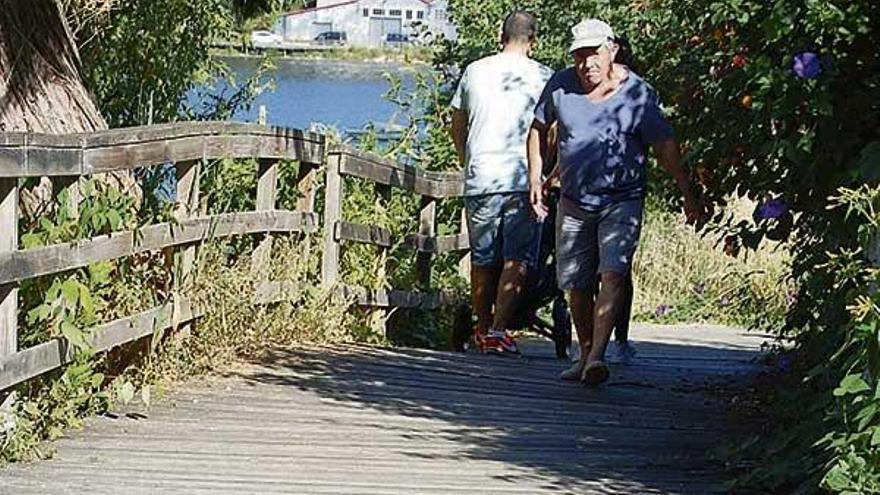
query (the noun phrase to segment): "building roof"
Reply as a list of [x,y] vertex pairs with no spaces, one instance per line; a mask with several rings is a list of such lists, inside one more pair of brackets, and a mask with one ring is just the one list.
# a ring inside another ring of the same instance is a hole
[[[308,14],[313,12],[332,9],[338,7],[350,5],[358,3],[359,0],[349,0],[347,1],[342,1],[339,3],[334,4],[320,7],[315,7],[294,11],[289,11],[281,15],[288,16],[294,16]],[[429,6],[433,4],[433,0],[417,0],[425,5]]]

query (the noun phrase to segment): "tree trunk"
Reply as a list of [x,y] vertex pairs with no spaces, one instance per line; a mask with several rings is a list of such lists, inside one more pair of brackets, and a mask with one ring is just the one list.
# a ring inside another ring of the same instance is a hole
[[[76,44],[56,0],[0,0],[0,92],[0,132],[76,133],[106,129],[107,125],[82,81],[79,56]],[[37,187],[22,192],[21,211],[26,218],[33,218],[41,213],[51,201],[51,184],[45,177]],[[126,190],[137,190],[137,186],[129,174],[113,175],[116,182]]]

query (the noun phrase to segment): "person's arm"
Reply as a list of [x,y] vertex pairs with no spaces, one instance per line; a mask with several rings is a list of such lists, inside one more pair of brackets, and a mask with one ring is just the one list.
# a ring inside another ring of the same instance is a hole
[[457,108],[453,110],[451,132],[460,166],[464,166],[465,162],[467,135],[468,135],[468,114],[463,110]]
[[548,213],[547,207],[544,203],[543,192],[543,179],[542,175],[546,150],[548,126],[538,120],[534,120],[529,130],[527,145],[527,154],[529,174],[529,180],[530,202],[534,211],[538,218],[542,219],[546,217]]
[[688,223],[694,224],[699,228],[709,219],[706,209],[699,196],[694,189],[687,173],[682,165],[678,143],[673,139],[655,142],[652,146],[659,164],[673,177],[684,199],[684,208]]

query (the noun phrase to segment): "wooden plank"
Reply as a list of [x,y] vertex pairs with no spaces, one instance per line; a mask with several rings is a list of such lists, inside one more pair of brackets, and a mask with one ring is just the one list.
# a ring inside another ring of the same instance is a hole
[[[632,366],[612,365],[612,381],[597,390],[559,381],[556,374],[567,364],[552,359],[552,343],[528,339],[522,343],[526,355],[519,359],[491,359],[480,355],[338,344],[272,350],[263,360],[235,366],[234,372],[178,388],[143,412],[138,404],[89,421],[87,428],[55,444],[58,452],[52,462],[6,467],[3,486],[20,495],[71,491],[113,495],[123,483],[129,493],[147,494],[162,490],[177,493],[385,493],[468,494],[633,493],[667,495],[690,493],[724,493],[724,466],[707,459],[704,452],[741,434],[744,422],[728,414],[728,401],[704,390],[728,371],[703,372],[711,346],[682,346],[677,352],[695,357],[695,362],[645,374],[640,351]],[[738,332],[727,329],[730,342],[737,342],[741,360],[757,357],[757,348]],[[669,327],[657,339],[667,344],[679,338],[681,328]],[[669,388],[695,377],[700,378],[684,390]],[[640,378],[645,384],[639,387],[626,385]]]
[[344,221],[337,221],[335,231],[335,237],[338,242],[344,240],[375,245],[388,248],[393,245],[390,231],[380,227],[369,225],[365,225]]
[[[106,351],[130,342],[171,329],[176,325],[186,325],[205,315],[205,310],[195,305],[188,298],[182,298],[176,303],[171,303],[158,307],[87,330],[88,340],[97,352]],[[8,388],[58,368],[70,362],[72,357],[69,347],[63,339],[55,339],[49,342],[37,345],[14,354],[0,357],[0,392]],[[264,282],[257,287],[252,302],[258,304],[276,303],[291,299],[291,294],[298,292],[299,286],[291,282]]]
[[455,197],[463,194],[462,174],[458,173],[449,173],[427,172],[412,166],[402,164],[373,155],[344,148],[334,151],[344,155],[345,159],[340,170],[343,175],[359,177],[380,184],[392,186],[430,197],[439,198]]
[[148,226],[136,231],[119,232],[86,240],[19,251],[0,253],[0,284],[8,284],[26,279],[65,271],[85,266],[98,261],[114,259],[139,253],[226,237],[264,232],[290,233],[295,232],[316,232],[317,220],[314,214],[286,211],[232,213],[188,219],[179,223],[172,222]]
[[317,187],[317,177],[318,167],[311,163],[300,161],[297,173],[297,189],[299,194],[299,198],[297,202],[296,209],[300,211],[310,212],[314,211]]
[[[183,335],[188,335],[191,329],[188,323],[183,322],[181,316],[181,304],[185,298],[184,294],[188,289],[193,280],[197,247],[193,244],[179,246],[174,252],[171,285],[171,298],[173,306],[172,326],[176,331],[179,325],[185,325],[181,330]],[[177,180],[176,195],[177,207],[174,213],[175,219],[180,222],[194,216],[198,215],[200,198],[200,185],[201,159],[189,161],[179,162],[175,166]]]
[[336,224],[342,220],[342,212],[343,184],[340,172],[346,159],[339,153],[333,153],[328,156],[326,171],[323,233],[322,276],[321,285],[325,288],[329,288],[335,285],[339,279],[340,245],[336,238]]
[[84,172],[95,173],[129,169],[137,167],[190,160],[202,156],[206,159],[235,158],[243,158],[290,159],[311,162],[320,161],[323,151],[323,143],[305,140],[299,136],[242,134],[240,135],[221,135],[197,137],[176,138],[161,142],[138,143],[101,148],[87,149],[84,154]]
[[[255,209],[259,211],[270,211],[275,209],[277,199],[278,179],[279,161],[272,159],[259,159],[257,172],[258,176]],[[272,241],[271,235],[266,234],[255,249],[252,255],[252,271],[258,278],[265,279],[269,278],[268,270],[271,257]]]
[[422,252],[440,254],[459,251],[466,251],[470,249],[469,239],[467,233],[444,236],[427,236],[416,234],[407,235],[405,239],[405,245],[410,248]]
[[[0,178],[0,233],[0,257],[13,253],[17,250],[18,242],[18,194],[17,179],[8,179]],[[17,284],[12,281],[0,282],[0,357],[16,352],[18,343],[17,324],[18,290]]]
[[380,308],[437,309],[455,300],[455,294],[450,291],[443,291],[426,293],[401,290],[374,290],[356,286],[344,286],[341,290],[344,296],[354,299],[359,306]]
[[[130,317],[117,320],[88,330],[88,340],[98,352],[109,350],[113,348],[171,328],[175,309],[171,303],[142,312]],[[72,357],[69,347],[63,339],[53,339],[52,341],[34,346],[11,355],[0,357],[0,390],[3,390],[58,368],[70,362]],[[179,323],[187,323],[201,316],[204,312],[194,307],[189,300],[180,301]]]
[[293,129],[252,125],[204,122],[193,122],[108,130],[84,134],[55,135],[37,134],[9,134],[0,143],[0,177],[70,176],[131,169],[142,166],[159,165],[169,162],[189,161],[201,158],[254,157],[301,160],[313,164],[321,163],[325,145],[324,136]]

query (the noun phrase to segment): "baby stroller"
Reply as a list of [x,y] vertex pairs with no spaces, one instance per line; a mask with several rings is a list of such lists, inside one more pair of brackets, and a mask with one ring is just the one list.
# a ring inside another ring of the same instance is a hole
[[[549,214],[542,227],[541,234],[540,251],[535,269],[531,270],[524,293],[522,304],[518,305],[519,311],[514,316],[512,326],[507,330],[531,330],[554,341],[556,356],[560,359],[568,358],[570,345],[572,340],[572,325],[570,313],[563,292],[558,289],[556,274],[555,245],[555,218],[558,199],[558,190],[553,190],[547,199]],[[473,312],[470,303],[462,303],[456,309],[452,337],[453,349],[464,353],[473,335]],[[538,315],[539,310],[552,304],[550,315],[552,322]]]

